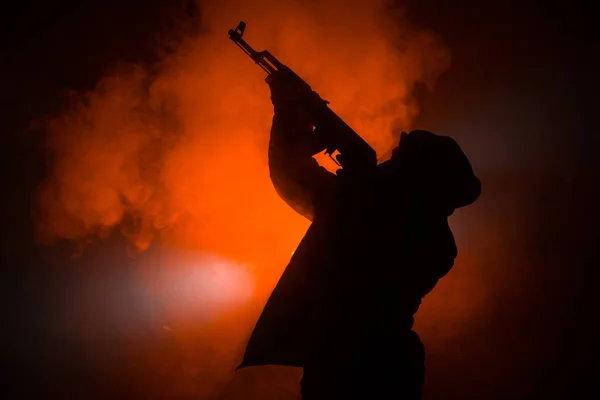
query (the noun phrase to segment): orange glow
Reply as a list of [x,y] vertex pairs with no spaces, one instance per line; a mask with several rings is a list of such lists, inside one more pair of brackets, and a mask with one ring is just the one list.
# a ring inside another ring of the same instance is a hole
[[258,49],[266,48],[307,80],[380,154],[392,146],[392,127],[408,129],[418,111],[411,92],[417,82],[433,86],[438,76],[449,66],[449,53],[430,32],[413,29],[400,15],[384,12],[382,2],[352,1],[315,2],[245,1],[212,2],[204,7],[202,25],[208,33],[183,38],[177,50],[154,67],[158,75],[141,66],[124,67],[100,81],[94,91],[75,95],[72,108],[48,121],[48,144],[52,157],[52,173],[40,188],[41,217],[38,224],[41,240],[63,238],[78,239],[95,234],[103,234],[120,224],[122,232],[142,251],[158,238],[166,246],[202,250],[251,266],[258,280],[272,286],[309,223],[289,209],[277,196],[269,179],[266,154],[272,111],[264,74],[226,36],[242,17],[248,24],[246,39]]
[[[383,1],[362,0],[342,1],[240,1],[214,1],[202,7],[202,34],[184,37],[175,51],[153,66],[124,66],[100,81],[92,92],[75,94],[71,108],[49,120],[47,127],[48,149],[51,156],[51,173],[39,189],[40,218],[38,222],[40,240],[70,239],[79,241],[91,235],[105,235],[116,227],[142,251],[154,242],[174,253],[199,252],[210,254],[214,262],[204,264],[165,262],[164,269],[173,268],[175,272],[146,275],[147,282],[162,278],[162,288],[176,288],[170,313],[180,319],[179,325],[158,325],[166,332],[182,336],[181,327],[197,324],[204,304],[224,318],[228,312],[253,300],[255,313],[268,295],[310,223],[295,213],[276,195],[268,176],[267,151],[272,111],[264,73],[229,40],[226,32],[242,20],[247,21],[246,40],[258,50],[267,49],[311,84],[351,126],[381,154],[394,145],[392,129],[409,129],[419,110],[412,93],[415,83],[432,87],[450,62],[449,52],[433,33],[412,27],[401,14],[383,11]],[[243,341],[242,333],[231,334],[233,344]],[[248,318],[248,330],[256,317]]]
[[253,296],[253,283],[245,267],[215,255],[205,254],[187,254],[183,253],[170,257],[167,268],[162,268],[155,282],[169,308],[168,315],[172,316],[179,315],[209,316],[223,312],[245,303]]

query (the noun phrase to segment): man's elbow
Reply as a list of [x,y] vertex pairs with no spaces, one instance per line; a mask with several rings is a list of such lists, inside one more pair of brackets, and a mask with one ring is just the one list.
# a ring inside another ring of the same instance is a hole
[[293,177],[278,168],[270,168],[270,178],[274,188],[280,198],[295,211],[309,220],[312,221],[314,212],[310,195],[307,191],[303,189]]

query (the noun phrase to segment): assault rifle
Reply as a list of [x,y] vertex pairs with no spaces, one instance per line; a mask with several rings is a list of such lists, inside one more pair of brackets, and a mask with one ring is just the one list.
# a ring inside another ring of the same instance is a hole
[[[310,85],[289,68],[278,60],[268,51],[256,51],[242,38],[247,25],[242,20],[236,28],[228,31],[230,39],[238,46],[258,65],[268,74],[267,82],[272,75],[279,74],[289,80],[290,87],[294,88],[297,92],[306,94],[302,110],[319,135],[323,135],[323,145],[315,154],[319,153],[324,150],[334,162],[345,170],[360,171],[375,167],[377,163],[376,151],[365,141],[328,106],[329,102],[323,99],[311,89]],[[332,155],[337,150],[341,156],[337,161]]]

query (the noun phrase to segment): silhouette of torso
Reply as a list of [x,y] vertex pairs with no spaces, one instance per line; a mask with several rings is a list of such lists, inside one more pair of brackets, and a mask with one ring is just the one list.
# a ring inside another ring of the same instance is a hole
[[[402,184],[402,175],[384,163],[369,174],[359,177],[344,174],[337,176],[320,167],[312,157],[294,158],[283,143],[277,140],[278,130],[288,131],[293,128],[283,120],[277,121],[276,113],[272,132],[270,154],[271,178],[280,196],[295,209],[313,221],[268,301],[251,337],[241,366],[275,364],[304,367],[308,364],[343,365],[367,358],[386,351],[399,362],[411,362],[408,353],[421,343],[412,331],[413,319],[422,299],[451,268],[457,253],[453,236],[448,224],[447,213],[435,211]],[[390,345],[404,342],[406,346],[397,352],[390,352]],[[413,357],[422,358],[422,349]]]

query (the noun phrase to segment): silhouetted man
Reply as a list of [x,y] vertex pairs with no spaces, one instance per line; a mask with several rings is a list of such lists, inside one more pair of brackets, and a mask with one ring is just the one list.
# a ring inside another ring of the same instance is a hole
[[414,317],[423,298],[453,266],[457,251],[447,219],[455,209],[472,203],[480,196],[481,186],[463,152],[453,139],[423,131],[403,133],[391,159],[370,171],[339,171],[333,175],[313,159],[315,132],[299,111],[299,100],[276,74],[269,83],[275,112],[269,147],[269,163],[271,178],[279,195],[295,210],[310,219],[312,223],[269,299],[249,341],[241,367],[274,364],[303,367],[304,373],[301,383],[302,399],[420,399],[425,370],[423,345],[413,329]]

